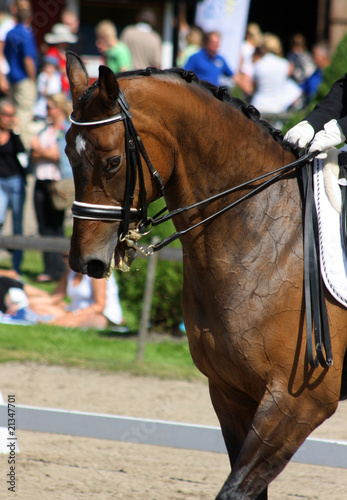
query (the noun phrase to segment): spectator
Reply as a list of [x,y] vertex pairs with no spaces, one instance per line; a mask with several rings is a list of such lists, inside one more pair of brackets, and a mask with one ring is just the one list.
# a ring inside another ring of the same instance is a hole
[[24,308],[28,307],[28,299],[23,289],[23,284],[19,281],[11,277],[4,276],[0,276],[0,322],[5,315],[7,321],[15,319],[17,316],[17,312]]
[[[119,299],[118,287],[113,272],[109,279],[95,279],[67,269],[62,277],[56,289],[51,295],[43,291],[37,291],[36,294],[30,291],[29,300],[30,307],[38,314],[52,317],[50,324],[60,325],[66,327],[75,327],[105,329],[109,325],[119,325],[123,323],[123,314]],[[64,301],[66,296],[70,302]]]
[[247,27],[246,36],[241,48],[240,55],[239,78],[237,82],[244,94],[244,98],[248,103],[250,100],[254,90],[253,86],[254,70],[254,63],[253,58],[256,48],[261,45],[263,35],[257,23],[249,23]]
[[62,87],[61,75],[58,69],[59,62],[58,59],[52,56],[45,56],[44,62],[41,71],[38,76],[37,83],[38,97],[33,110],[35,119],[40,120],[46,120],[47,116],[47,97],[50,95],[61,93]]
[[214,85],[218,86],[220,83],[220,77],[223,75],[229,77],[233,76],[233,72],[229,67],[224,58],[218,53],[221,37],[219,32],[213,31],[204,35],[203,48],[199,51],[190,57],[184,67],[184,69],[194,72],[200,80],[204,80]]
[[127,45],[131,52],[133,67],[135,69],[143,69],[150,67],[161,68],[161,43],[162,43],[160,35],[153,30],[156,24],[156,15],[154,10],[146,8],[141,11],[139,15],[137,24],[126,27],[122,33],[121,40]]
[[115,73],[126,71],[132,69],[132,60],[130,51],[126,44],[118,40],[116,26],[110,21],[104,20],[97,25],[95,30],[96,36],[96,45],[98,49],[104,56],[106,61],[106,65]]
[[33,117],[33,109],[37,96],[36,78],[37,74],[38,54],[34,34],[30,25],[32,14],[30,2],[27,0],[16,0],[14,7],[17,23],[13,29],[8,32],[5,43],[4,52],[6,58],[9,66],[8,79],[10,86],[10,93],[14,101],[21,131],[21,135],[24,145],[28,148],[32,135],[30,127]]
[[40,323],[48,321],[53,318],[36,314],[30,307],[30,296],[37,297],[38,293],[44,293],[32,286],[25,284],[21,281],[13,270],[6,270],[0,269],[0,323],[28,325]]
[[316,66],[316,70],[310,75],[302,85],[304,93],[305,99],[305,104],[309,104],[317,92],[320,85],[323,79],[323,72],[326,67],[330,65],[331,60],[330,55],[330,51],[328,45],[324,43],[318,43],[313,48],[313,60]]
[[[23,210],[25,198],[25,171],[26,163],[23,162],[23,154],[25,158],[25,150],[20,138],[13,130],[15,127],[15,108],[13,102],[7,97],[0,99],[0,233],[5,222],[8,208],[11,208],[12,214],[12,222],[13,234],[18,235],[22,235],[23,217]],[[23,250],[14,250],[12,254],[13,263],[13,267],[19,275],[23,254]]]
[[270,33],[264,33],[263,40],[261,46],[255,51],[254,58],[254,77],[253,81],[254,91],[251,102],[260,112],[267,113],[277,113],[285,111],[299,99],[302,93],[301,89],[294,81],[289,78],[293,69],[293,65],[286,59],[282,55],[282,45],[280,40],[277,36]]
[[61,74],[62,91],[66,96],[70,96],[70,90],[69,83],[66,72],[66,51],[69,45],[69,44],[77,42],[78,39],[76,35],[70,32],[69,28],[63,23],[58,23],[52,26],[51,32],[46,34],[44,37],[45,42],[49,44],[50,46],[46,53],[46,56],[53,57],[58,60],[58,67]]
[[68,8],[64,8],[61,14],[61,22],[68,28],[71,33],[77,37],[76,41],[68,44],[67,49],[79,55],[83,55],[84,45],[83,36],[80,30],[80,23],[79,18],[75,12]]
[[[61,165],[65,165],[67,161],[62,150],[62,145],[65,139],[65,133],[69,126],[67,119],[71,110],[71,106],[63,94],[57,94],[47,98],[48,125],[33,139],[31,157],[34,169],[34,174],[36,179],[34,191],[34,203],[40,236],[55,236],[62,237],[64,234],[63,227],[65,214],[64,210],[56,210],[51,201],[50,189],[52,181],[62,179]],[[37,278],[39,282],[55,280],[59,280],[65,270],[65,265],[61,255],[53,252],[43,252],[44,270]]]
[[4,96],[8,94],[9,90],[9,85],[7,77],[9,71],[9,67],[6,58],[4,54],[4,49],[6,37],[9,31],[14,28],[15,22],[14,18],[8,11],[2,10],[4,11],[0,11],[0,95]]
[[240,61],[240,73],[249,76],[252,80],[254,72],[254,67],[253,56],[255,49],[261,45],[262,39],[262,32],[258,24],[254,23],[249,23],[247,27],[245,39],[241,46]]
[[178,6],[178,13],[177,17],[174,21],[174,25],[178,32],[178,53],[180,53],[186,48],[187,44],[187,36],[191,29],[187,21],[187,7],[185,3],[181,2]]
[[201,29],[197,27],[191,27],[189,31],[186,36],[186,45],[184,49],[180,53],[178,57],[176,62],[178,67],[184,67],[188,60],[190,56],[196,53],[201,50],[202,43],[203,39],[203,33]]
[[287,59],[294,64],[294,67],[291,76],[295,82],[301,86],[306,80],[315,70],[315,64],[313,60],[311,55],[307,49],[305,36],[300,33],[295,33],[290,39],[290,50],[287,55]]

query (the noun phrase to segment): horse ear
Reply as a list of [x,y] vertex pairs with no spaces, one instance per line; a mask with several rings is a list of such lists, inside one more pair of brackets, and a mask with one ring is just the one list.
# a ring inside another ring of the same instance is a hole
[[71,51],[67,51],[66,54],[67,61],[66,64],[66,69],[71,91],[73,102],[75,105],[76,100],[81,96],[85,89],[88,85],[89,81],[89,77],[86,69],[80,57]]
[[99,66],[99,96],[104,100],[105,104],[109,107],[114,107],[114,106],[119,95],[119,88],[117,80],[114,74],[111,69],[105,66]]

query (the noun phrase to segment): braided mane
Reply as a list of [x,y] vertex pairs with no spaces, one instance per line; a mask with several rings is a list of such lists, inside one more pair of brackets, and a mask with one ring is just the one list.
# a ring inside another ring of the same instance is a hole
[[[229,93],[226,87],[222,86],[218,87],[206,81],[200,80],[194,72],[185,70],[181,68],[174,68],[162,70],[155,68],[148,68],[144,70],[134,70],[115,74],[117,79],[140,76],[145,76],[167,75],[180,77],[188,83],[194,82],[210,92],[219,100],[230,104],[252,121],[257,123],[271,135],[275,141],[281,144],[283,148],[289,150],[298,156],[298,150],[284,140],[282,132],[274,127],[266,121],[262,119],[258,110],[252,105],[248,105],[238,98],[232,97]],[[91,97],[95,89],[99,85],[97,80],[83,93],[79,100],[86,104]]]

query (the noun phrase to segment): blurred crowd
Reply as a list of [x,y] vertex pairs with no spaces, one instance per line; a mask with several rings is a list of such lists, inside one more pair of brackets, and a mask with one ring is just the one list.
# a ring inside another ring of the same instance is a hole
[[[43,236],[63,236],[67,205],[55,203],[53,195],[65,189],[67,193],[73,190],[72,172],[64,152],[66,132],[72,107],[66,69],[66,51],[71,50],[80,55],[84,54],[84,38],[78,16],[69,7],[62,10],[59,21],[44,34],[42,44],[37,45],[32,24],[33,15],[30,0],[13,0],[8,10],[0,12],[0,233],[11,208],[13,233],[20,235],[23,231],[23,212],[27,189],[27,178],[34,179],[33,202],[39,234]],[[238,86],[245,100],[264,113],[279,113],[293,108],[299,109],[310,103],[321,82],[324,68],[331,63],[328,44],[317,44],[309,52],[303,34],[294,34],[289,41],[290,50],[284,55],[282,41],[274,33],[263,33],[259,25],[251,22],[247,27],[246,36],[241,48],[239,68],[232,70],[220,52],[221,34],[216,31],[205,33],[198,27],[185,23],[180,24],[178,53],[175,65],[196,73],[199,78],[218,86],[226,77],[231,88]],[[157,19],[154,9],[145,8],[139,11],[135,24],[124,27],[120,37],[113,21],[107,18],[95,26],[95,47],[103,60],[115,73],[149,67],[161,68],[162,40],[156,29]],[[67,273],[63,255],[51,252],[43,252],[42,271],[37,277],[38,281],[59,281]],[[17,250],[12,253],[14,272],[20,277],[23,251]]]
[[[7,11],[0,11],[0,233],[4,225],[9,209],[12,213],[12,229],[14,234],[21,235],[23,231],[23,213],[27,189],[27,178],[34,179],[33,202],[38,230],[41,236],[59,237],[64,235],[64,225],[73,187],[72,171],[64,151],[65,147],[65,134],[69,126],[69,116],[72,110],[69,82],[66,73],[66,52],[70,50],[80,55],[84,54],[84,38],[80,28],[79,18],[73,10],[66,8],[62,10],[59,21],[44,34],[42,43],[38,46],[32,24],[33,14],[30,0],[14,0]],[[161,38],[155,30],[156,16],[152,9],[142,9],[138,15],[137,22],[123,30],[122,39],[118,38],[117,28],[111,20],[104,20],[95,25],[95,46],[104,62],[116,73],[143,67],[161,67]],[[59,281],[66,270],[62,255],[53,252],[43,252],[42,271],[37,277],[38,282]],[[23,251],[13,251],[13,270],[20,275],[23,255]]]
[[241,89],[244,100],[251,103],[262,113],[280,113],[292,108],[299,109],[303,108],[311,102],[318,89],[323,77],[323,71],[330,63],[330,53],[328,44],[324,43],[317,44],[309,51],[303,34],[299,33],[292,35],[289,41],[289,52],[284,54],[282,39],[270,32],[263,33],[259,25],[251,22],[247,27],[245,39],[241,46],[239,67],[233,71],[219,51],[221,36],[219,32],[203,33],[198,27],[191,27],[187,33],[176,62],[178,66],[194,71],[200,79],[206,80],[215,85],[219,85],[222,77],[230,77],[230,87],[237,86]]

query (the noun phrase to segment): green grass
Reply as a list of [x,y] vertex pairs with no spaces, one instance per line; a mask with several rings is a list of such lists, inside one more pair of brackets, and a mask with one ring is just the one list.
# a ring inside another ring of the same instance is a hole
[[90,330],[69,329],[44,325],[25,326],[7,325],[0,325],[0,362],[14,361],[29,362],[35,362],[52,365],[61,365],[113,372],[124,371],[137,375],[157,376],[161,378],[190,379],[203,377],[194,365],[190,355],[187,340],[183,339],[178,340],[167,338],[157,340],[149,339],[146,345],[144,359],[141,363],[136,361],[137,347],[137,337],[119,337],[123,334]]
[[[118,334],[106,331],[71,329],[43,324],[30,326],[21,326],[0,324],[0,362],[14,361],[25,362],[36,362],[45,364],[71,366],[112,372],[123,371],[138,375],[157,376],[163,378],[188,379],[203,377],[194,365],[189,352],[188,342],[185,337],[179,339],[165,335],[150,335],[146,345],[143,362],[137,362],[137,339],[134,329],[127,317],[130,313],[125,302],[122,306],[127,323],[134,331],[130,334]],[[25,282],[49,291],[54,289],[57,283],[50,283],[40,284],[36,283],[36,277],[42,270],[42,252],[26,250],[24,254],[22,269],[22,276]],[[0,268],[11,269],[11,258],[6,258],[0,262]]]
[[[71,329],[43,324],[30,326],[21,326],[0,324],[0,362],[14,361],[31,362],[36,362],[45,364],[69,366],[113,372],[124,371],[138,375],[157,376],[163,378],[176,378],[187,379],[203,377],[194,365],[189,352],[187,338],[176,339],[168,336],[157,336],[155,341],[151,335],[146,344],[143,362],[137,362],[137,338],[135,333],[125,335],[106,331]],[[52,290],[57,285],[54,283],[36,284],[36,276],[41,272],[42,262],[41,252],[27,250],[24,255],[22,270],[22,275],[25,281],[48,291]],[[11,268],[11,259],[7,258],[0,262],[0,268]]]

